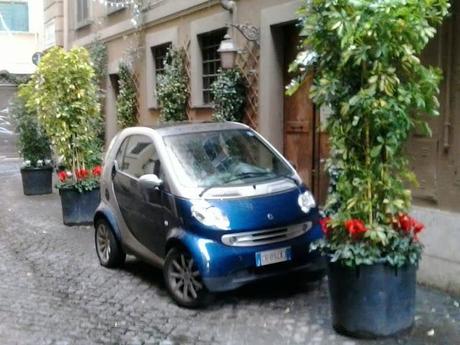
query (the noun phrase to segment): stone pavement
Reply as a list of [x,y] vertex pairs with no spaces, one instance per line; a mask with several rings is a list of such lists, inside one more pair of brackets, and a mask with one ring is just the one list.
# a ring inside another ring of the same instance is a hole
[[336,335],[331,326],[326,282],[309,285],[301,282],[265,282],[218,296],[215,302],[205,310],[194,311],[178,308],[167,296],[160,271],[130,257],[124,268],[110,271],[98,265],[93,243],[93,229],[89,227],[67,227],[62,224],[59,198],[57,192],[47,196],[25,197],[22,192],[18,160],[1,159],[0,167],[0,344],[60,344],[155,344],[159,345],[206,344],[264,345],[269,344],[354,345],[364,344],[391,345],[395,344],[426,345],[431,344],[460,345],[460,297],[450,296],[439,291],[418,286],[416,324],[412,331],[406,336],[375,341],[360,341]]

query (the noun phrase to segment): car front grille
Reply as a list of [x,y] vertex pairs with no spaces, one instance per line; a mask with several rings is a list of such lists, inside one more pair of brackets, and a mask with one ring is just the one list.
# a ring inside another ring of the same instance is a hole
[[307,232],[312,226],[312,222],[303,223],[281,228],[248,232],[226,234],[222,236],[222,242],[229,246],[233,246],[242,247],[263,245],[273,243],[284,241],[297,237]]

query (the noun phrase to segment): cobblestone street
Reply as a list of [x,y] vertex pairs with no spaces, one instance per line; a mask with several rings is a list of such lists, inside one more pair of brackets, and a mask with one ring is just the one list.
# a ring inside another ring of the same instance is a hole
[[0,344],[160,344],[164,345],[179,344],[296,344],[335,345],[374,344],[378,345],[403,344],[419,345],[424,344],[460,345],[460,298],[418,286],[416,324],[410,334],[400,338],[375,341],[360,341],[339,336],[333,330],[331,325],[326,282],[309,285],[301,282],[265,282],[218,296],[213,304],[205,310],[193,311],[179,308],[169,298],[164,287],[160,271],[130,257],[124,268],[119,270],[102,269],[97,260],[93,242],[94,233],[92,227],[67,227],[62,224],[59,197],[55,190],[52,195],[29,197],[23,196],[19,171],[19,160],[2,159],[0,166]]

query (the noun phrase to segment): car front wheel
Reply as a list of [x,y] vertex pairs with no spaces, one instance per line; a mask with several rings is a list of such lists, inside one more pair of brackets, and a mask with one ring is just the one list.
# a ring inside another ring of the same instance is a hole
[[95,245],[100,264],[105,267],[111,268],[120,267],[124,263],[126,256],[117,240],[114,235],[112,228],[108,222],[104,218],[97,221],[95,228]]
[[165,282],[168,292],[177,304],[183,307],[190,308],[195,308],[205,306],[211,299],[211,295],[204,285],[201,278],[200,273],[191,255],[186,250],[179,248],[173,248],[167,254],[163,270]]

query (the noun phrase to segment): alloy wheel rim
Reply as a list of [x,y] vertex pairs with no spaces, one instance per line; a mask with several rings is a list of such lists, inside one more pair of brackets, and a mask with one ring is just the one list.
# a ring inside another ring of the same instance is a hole
[[171,265],[169,277],[172,288],[175,294],[185,300],[197,300],[199,292],[203,287],[198,269],[194,266],[194,261],[192,257],[182,253],[174,258]]
[[105,263],[107,263],[109,259],[111,250],[110,247],[110,240],[108,231],[107,227],[103,224],[99,224],[98,228],[97,237],[97,248],[100,259]]

